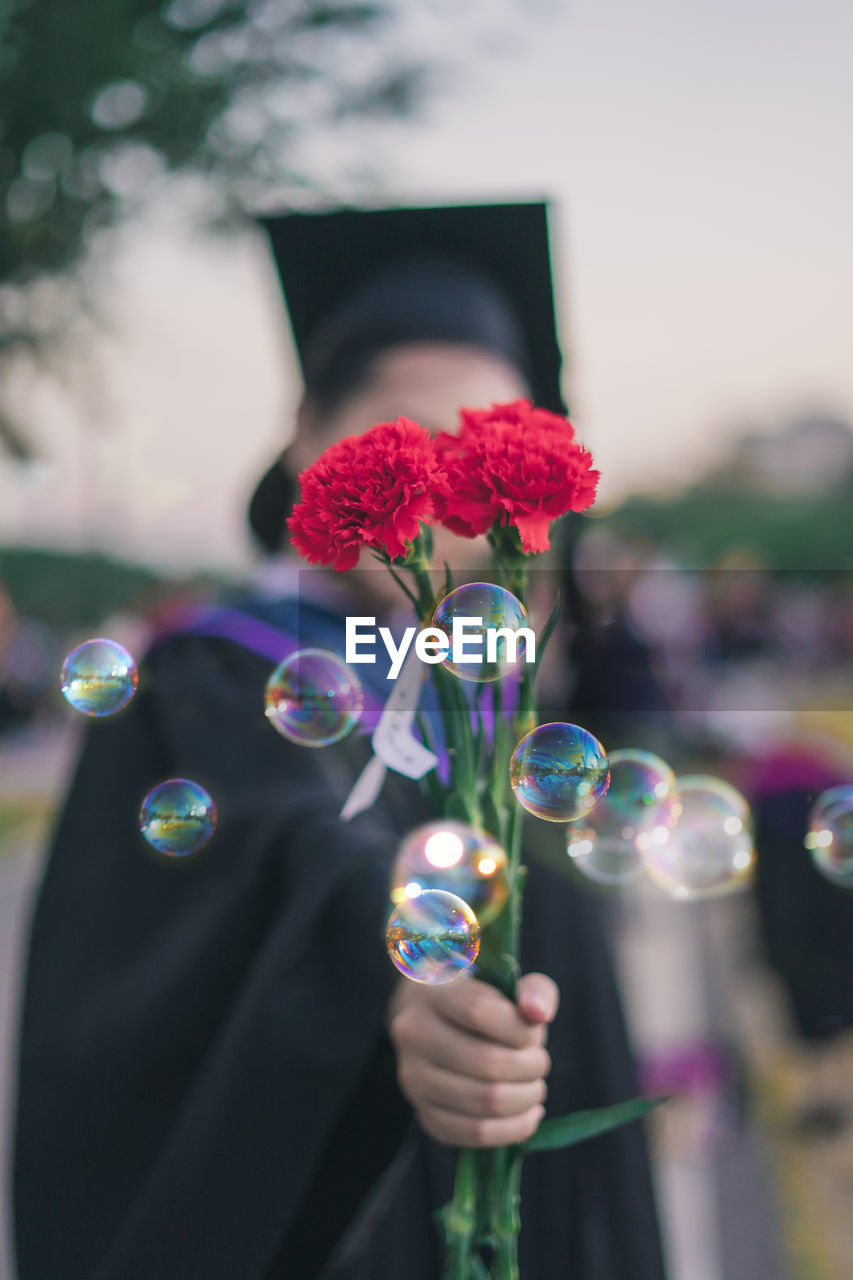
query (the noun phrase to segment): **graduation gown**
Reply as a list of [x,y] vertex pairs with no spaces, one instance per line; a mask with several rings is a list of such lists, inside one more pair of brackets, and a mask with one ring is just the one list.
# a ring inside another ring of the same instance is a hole
[[[271,660],[224,636],[187,634],[156,646],[144,667],[139,692],[125,712],[92,726],[58,827],[34,917],[23,1010],[14,1177],[14,1214],[20,1280],[434,1280],[441,1261],[431,1214],[449,1195],[454,1153],[422,1137],[397,1086],[384,1014],[396,976],[383,948],[389,865],[397,836],[429,815],[416,786],[392,774],[375,809],[345,825],[335,816],[370,748],[364,735],[321,751],[294,746],[273,731],[260,710]],[[571,1150],[526,1160],[522,1247],[523,1280],[657,1280],[663,1273],[642,1132],[636,1124]],[[534,865],[527,894],[523,964],[549,972],[561,986],[562,1006],[551,1032],[550,1114],[609,1103],[636,1093],[621,1017],[593,901],[560,876]],[[150,851],[136,828],[141,799],[154,784],[173,776],[189,777],[207,787],[219,807],[218,828],[208,846],[186,859],[167,859]]]

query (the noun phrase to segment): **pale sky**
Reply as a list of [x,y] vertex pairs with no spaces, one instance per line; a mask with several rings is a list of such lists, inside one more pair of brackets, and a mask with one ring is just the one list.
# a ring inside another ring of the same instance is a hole
[[[504,25],[416,124],[342,132],[311,157],[320,167],[351,166],[362,156],[384,176],[375,202],[552,198],[556,287],[573,420],[603,472],[602,500],[610,504],[630,489],[673,485],[696,474],[742,426],[771,429],[803,409],[822,408],[853,421],[853,167],[849,160],[853,124],[853,7],[841,1],[687,4],[673,0],[586,0],[537,7],[528,22]],[[26,391],[26,413],[49,464],[24,480],[4,462],[0,483],[0,534],[7,540],[95,546],[180,569],[204,565],[243,566],[250,556],[241,513],[253,477],[283,442],[298,389],[275,279],[262,241],[188,241],[163,217],[132,235],[110,275],[111,333],[94,345],[99,411],[81,410],[48,386]],[[410,17],[410,31],[428,50],[452,24],[452,5]],[[483,38],[472,21],[456,43],[469,56]]]

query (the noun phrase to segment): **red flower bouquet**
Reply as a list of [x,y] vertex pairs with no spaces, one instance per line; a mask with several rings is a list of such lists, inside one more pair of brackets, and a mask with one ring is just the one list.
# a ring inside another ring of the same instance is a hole
[[[577,442],[570,422],[522,400],[481,410],[462,410],[459,435],[441,434],[433,441],[424,429],[403,418],[336,443],[300,476],[301,498],[289,522],[292,543],[308,560],[343,570],[353,567],[365,546],[383,558],[406,593],[423,627],[435,628],[454,592],[448,569],[439,606],[429,571],[431,539],[429,525],[437,521],[467,538],[487,533],[494,552],[495,583],[486,585],[524,617],[529,555],[549,549],[550,522],[570,511],[581,512],[593,503],[598,478],[589,453]],[[459,673],[440,665],[431,666],[448,754],[450,778],[444,784],[433,769],[423,777],[439,816],[463,836],[439,831],[439,840],[492,842],[501,857],[488,859],[492,873],[500,862],[506,873],[506,893],[498,914],[482,926],[465,901],[453,900],[470,914],[477,931],[476,973],[513,999],[520,933],[522,884],[520,811],[510,792],[512,749],[536,724],[532,666],[521,663],[515,707],[506,704],[499,674],[468,677],[492,682],[492,731],[485,730],[481,701],[468,701]],[[440,1215],[446,1246],[445,1280],[516,1280],[521,1162],[526,1154],[572,1144],[638,1117],[658,1100],[639,1099],[601,1110],[545,1120],[533,1136],[517,1147],[460,1151],[453,1201]],[[397,907],[388,926],[416,955],[426,935],[397,923]],[[556,606],[536,645],[538,662],[558,615]],[[449,934],[439,939],[439,963],[459,942]],[[398,964],[399,969],[419,981],[432,981]]]

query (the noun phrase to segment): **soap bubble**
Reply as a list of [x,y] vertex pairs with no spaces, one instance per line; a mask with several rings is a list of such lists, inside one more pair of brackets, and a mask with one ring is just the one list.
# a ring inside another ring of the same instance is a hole
[[214,832],[217,821],[217,809],[209,793],[199,784],[183,778],[174,778],[159,784],[144,798],[139,815],[140,831],[147,841],[159,852],[172,857],[186,856],[195,852],[208,842]]
[[513,792],[523,807],[536,816],[553,822],[570,822],[587,814],[606,791],[609,783],[608,761],[601,743],[589,732],[575,725],[559,721],[539,726],[526,735],[517,746],[510,761],[510,781]]
[[455,661],[452,651],[442,665],[463,680],[479,683],[501,679],[526,660],[527,645],[525,636],[519,636],[516,644],[514,636],[500,636],[497,631],[507,629],[513,632],[528,625],[527,613],[521,602],[510,592],[501,586],[483,582],[462,585],[449,592],[439,603],[434,613],[431,626],[445,632],[452,645],[454,619],[481,619],[480,625],[468,624],[460,635],[459,658],[467,657],[469,661]]
[[268,679],[265,689],[265,714],[275,729],[291,741],[306,747],[322,747],[338,742],[351,732],[360,719],[364,704],[363,689],[358,678],[341,659],[333,653],[318,649],[305,649],[292,654],[279,665]]
[[83,714],[92,717],[105,717],[123,708],[133,696],[138,686],[138,672],[133,656],[121,645],[107,638],[95,638],[83,642],[70,652],[64,662],[61,673],[61,691],[70,705]]
[[489,923],[499,915],[508,897],[508,860],[506,852],[491,835],[455,820],[443,819],[421,826],[408,835],[401,845],[391,872],[391,900],[397,904],[428,889],[442,889],[452,892],[469,904],[482,925]]
[[828,878],[847,887],[853,888],[853,786],[845,785],[831,788],[817,797],[809,818],[809,828],[804,841],[818,870]]
[[429,889],[404,898],[393,910],[386,927],[386,945],[390,959],[401,973],[415,981],[435,985],[447,983],[459,977],[474,965],[479,951],[480,927],[476,916],[468,904],[456,895],[444,890]]
[[643,851],[645,866],[652,879],[672,897],[682,900],[720,896],[746,887],[751,880],[756,856],[751,831],[749,807],[744,797],[731,785],[718,778],[704,775],[687,775],[676,779],[675,827],[659,840],[653,839]]
[[583,820],[567,828],[567,850],[578,870],[587,877],[601,884],[621,884],[636,879],[644,870],[642,850],[667,839],[676,818],[674,811],[678,801],[673,770],[661,758],[649,752],[635,749],[620,749],[609,754],[610,786]]

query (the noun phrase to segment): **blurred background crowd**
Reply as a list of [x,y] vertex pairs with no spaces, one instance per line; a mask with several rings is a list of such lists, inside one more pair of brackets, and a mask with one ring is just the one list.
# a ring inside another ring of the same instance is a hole
[[[243,517],[253,477],[286,438],[299,384],[269,255],[250,215],[272,209],[547,197],[571,418],[603,473],[601,499],[574,534],[577,582],[602,644],[632,645],[657,674],[667,702],[637,727],[633,744],[728,777],[749,791],[765,773],[805,759],[829,780],[853,781],[853,363],[849,360],[853,171],[843,162],[853,122],[848,63],[853,17],[841,0],[686,9],[668,0],[467,4],[301,0],[143,0],[121,6],[14,0],[0,12],[0,984],[6,1043],[0,1075],[7,1126],[18,957],[45,837],[64,788],[77,734],[56,679],[65,653],[88,635],[107,634],[140,654],[165,617],[260,573]],[[804,1037],[759,924],[754,895],[683,907],[634,886],[613,894],[613,928],[628,1009],[648,1086],[679,1094],[653,1133],[672,1280],[839,1280],[853,1268],[853,1071],[849,1030]],[[569,627],[565,663],[550,680],[571,680]]]

